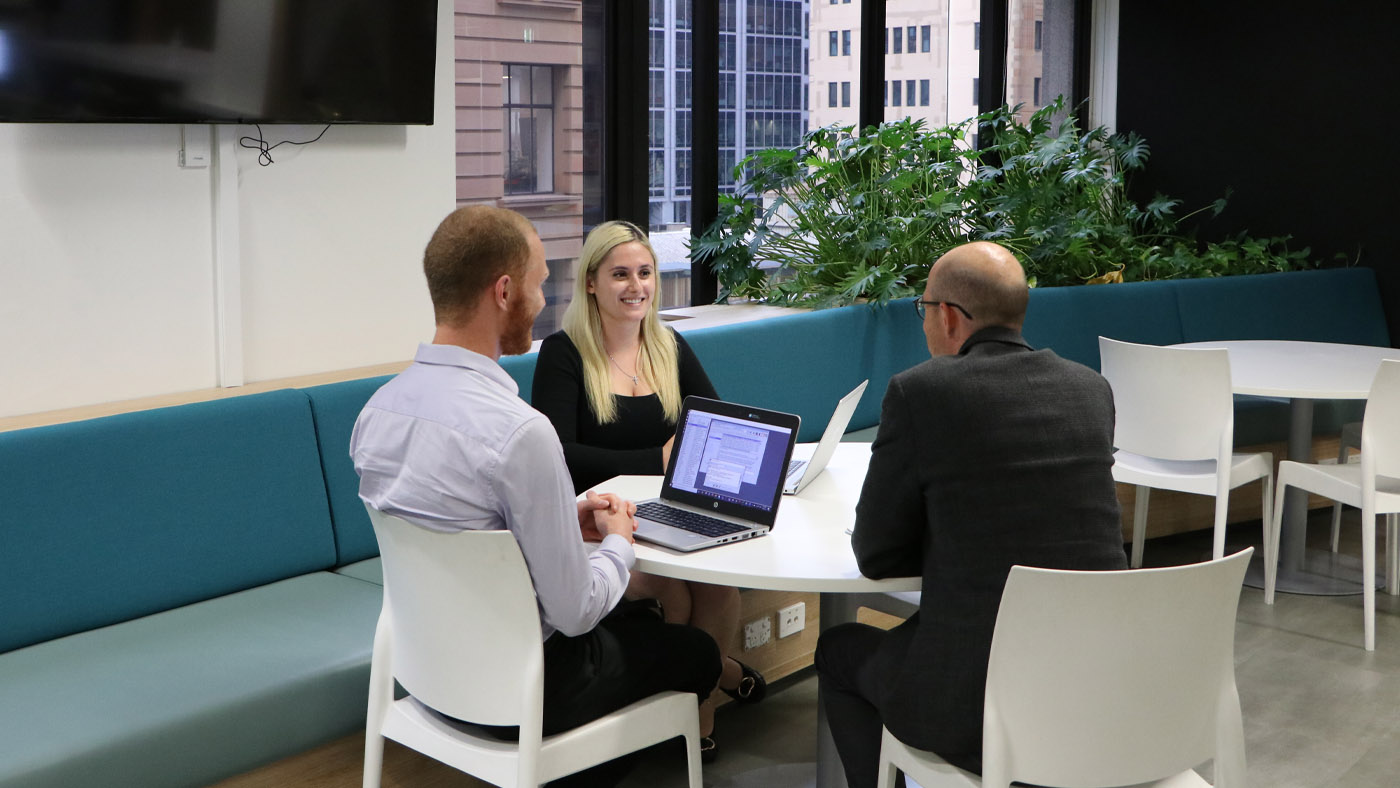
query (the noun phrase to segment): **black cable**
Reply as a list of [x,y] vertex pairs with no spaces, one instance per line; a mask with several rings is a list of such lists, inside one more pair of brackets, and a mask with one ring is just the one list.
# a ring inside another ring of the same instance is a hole
[[258,161],[261,166],[267,166],[274,163],[270,153],[275,148],[285,144],[306,145],[319,141],[332,125],[328,123],[316,137],[310,140],[299,141],[285,140],[269,146],[259,124],[253,124],[258,133],[257,137],[244,136],[240,138],[239,143],[241,147],[259,150]]

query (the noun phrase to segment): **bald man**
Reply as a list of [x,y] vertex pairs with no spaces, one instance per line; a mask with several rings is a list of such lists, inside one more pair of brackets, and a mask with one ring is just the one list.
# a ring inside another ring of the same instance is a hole
[[922,575],[921,611],[890,632],[855,623],[836,627],[821,636],[816,655],[821,697],[850,788],[876,785],[881,724],[909,745],[934,752],[956,765],[980,773],[983,699],[991,637],[1002,590],[1012,565],[1089,570],[1126,569],[1115,488],[1111,473],[1114,414],[1110,385],[1091,369],[1029,346],[1020,335],[1029,295],[1023,269],[1012,253],[995,243],[977,242],[955,248],[935,262],[918,306],[931,359],[890,379],[851,541],[863,575],[874,578]]

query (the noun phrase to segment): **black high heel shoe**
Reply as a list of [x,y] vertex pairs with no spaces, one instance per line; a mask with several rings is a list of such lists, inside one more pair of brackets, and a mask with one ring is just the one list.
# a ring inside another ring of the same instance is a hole
[[760,672],[732,657],[727,657],[736,663],[741,668],[741,678],[737,687],[733,689],[719,688],[738,703],[747,704],[755,704],[763,700],[766,694],[766,681]]

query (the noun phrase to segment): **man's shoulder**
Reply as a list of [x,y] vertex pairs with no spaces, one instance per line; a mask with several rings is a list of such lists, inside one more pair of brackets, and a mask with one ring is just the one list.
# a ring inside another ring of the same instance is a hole
[[472,437],[483,443],[501,445],[529,421],[545,418],[516,394],[483,375],[470,370],[415,365],[396,376],[377,391],[366,404],[365,411],[377,410],[401,418],[422,421],[450,431]]

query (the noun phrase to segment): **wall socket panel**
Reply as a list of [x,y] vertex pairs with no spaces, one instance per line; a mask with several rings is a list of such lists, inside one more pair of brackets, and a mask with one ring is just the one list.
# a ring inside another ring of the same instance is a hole
[[800,602],[781,609],[777,612],[779,622],[778,627],[778,638],[784,638],[802,631],[805,626],[805,602]]
[[768,616],[747,623],[744,627],[744,646],[745,650],[755,649],[768,643],[772,638],[772,619]]

